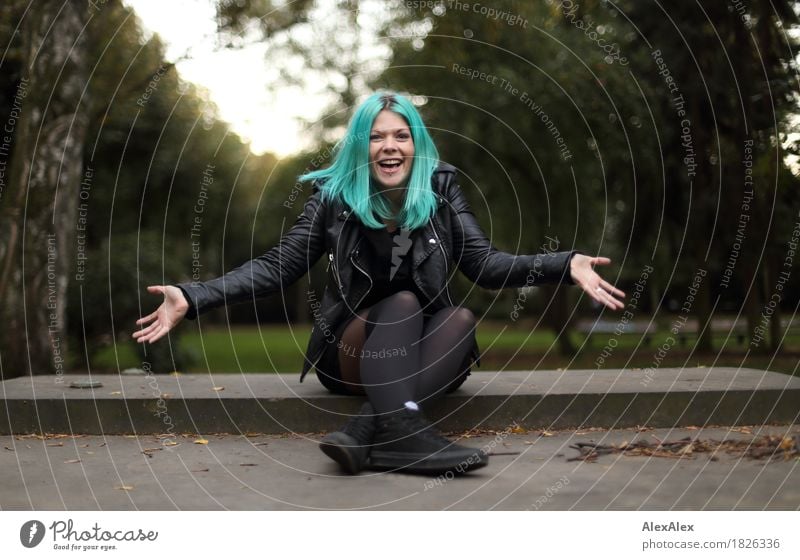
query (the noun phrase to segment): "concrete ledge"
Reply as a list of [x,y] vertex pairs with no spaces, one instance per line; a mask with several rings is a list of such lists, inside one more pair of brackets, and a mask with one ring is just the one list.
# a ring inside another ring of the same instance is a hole
[[[503,429],[515,422],[525,428],[560,429],[578,427],[624,428],[637,426],[666,427],[715,425],[794,424],[800,415],[800,378],[760,370],[727,368],[661,368],[648,378],[643,370],[598,370],[474,372],[461,389],[425,409],[428,416],[440,422],[441,429],[457,431],[474,428]],[[301,385],[298,374],[194,374],[175,376],[96,375],[91,378],[104,384],[99,389],[78,389],[68,387],[73,380],[88,378],[84,375],[42,376],[10,379],[0,383],[0,434],[43,433],[120,434],[131,433],[250,433],[323,432],[338,428],[348,415],[357,411],[362,399],[329,394],[312,374]]]

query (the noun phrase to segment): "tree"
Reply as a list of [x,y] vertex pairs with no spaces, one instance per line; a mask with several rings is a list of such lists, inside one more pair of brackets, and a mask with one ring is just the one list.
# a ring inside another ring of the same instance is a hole
[[[692,309],[702,329],[696,349],[711,352],[711,317],[721,301],[732,301],[738,308],[740,297],[746,298],[744,309],[752,336],[761,319],[759,311],[773,292],[784,246],[779,248],[797,203],[797,183],[786,171],[780,143],[789,129],[788,117],[797,110],[796,87],[797,65],[792,55],[798,43],[787,30],[799,23],[791,2],[683,3],[650,5],[639,2],[624,2],[618,7],[633,23],[637,33],[627,46],[632,49],[646,40],[652,61],[649,69],[641,60],[640,80],[647,95],[655,98],[652,104],[658,107],[666,174],[667,228],[684,233],[685,245],[675,247],[674,260],[683,265],[678,277],[687,285],[695,269],[711,270],[695,299]],[[779,307],[771,317],[774,344],[780,317]],[[667,75],[679,91],[668,93]],[[780,198],[787,204],[775,205]],[[718,286],[713,281],[722,276]]]
[[[74,245],[79,186],[82,181],[83,146],[88,122],[85,92],[86,74],[86,25],[94,15],[85,4],[43,1],[34,3],[12,2],[5,7],[3,17],[19,16],[19,34],[8,38],[19,57],[16,68],[19,72],[13,106],[7,122],[13,130],[13,146],[8,163],[8,183],[2,197],[0,211],[0,314],[0,376],[11,377],[23,374],[62,373],[67,346],[65,297],[74,256]],[[6,157],[12,141],[5,137]],[[6,19],[2,27],[9,29],[11,24]]]

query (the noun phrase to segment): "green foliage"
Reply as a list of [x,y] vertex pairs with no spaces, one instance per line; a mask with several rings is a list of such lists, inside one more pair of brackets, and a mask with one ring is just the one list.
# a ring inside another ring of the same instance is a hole
[[[491,17],[468,2],[394,3],[397,15],[383,30],[394,46],[392,61],[374,86],[405,90],[422,97],[427,123],[435,130],[443,158],[459,167],[467,195],[496,246],[516,252],[535,252],[547,236],[558,239],[562,248],[578,247],[585,252],[609,256],[623,267],[622,287],[635,280],[646,263],[655,266],[648,289],[661,301],[672,298],[682,301],[691,278],[700,265],[712,273],[695,308],[701,313],[710,313],[709,297],[717,293],[732,304],[742,299],[742,290],[760,271],[756,259],[740,261],[733,290],[711,289],[729,258],[743,199],[743,141],[754,139],[756,161],[770,154],[773,167],[758,171],[756,199],[747,237],[748,251],[775,246],[776,223],[793,224],[798,200],[797,182],[776,152],[779,140],[790,130],[789,117],[796,112],[796,63],[788,54],[797,40],[785,30],[798,24],[791,3],[743,2],[748,19],[727,2],[655,4],[647,2],[495,2]],[[680,89],[672,91],[664,77],[668,72]],[[486,294],[484,304],[492,304],[496,294]],[[559,135],[572,156],[565,158]],[[692,131],[687,142],[684,126]]]
[[[145,292],[146,285],[210,279],[252,257],[252,231],[259,231],[255,250],[260,253],[272,239],[261,237],[261,223],[254,223],[253,209],[266,174],[277,164],[271,155],[257,157],[218,117],[205,92],[181,80],[172,64],[164,59],[164,49],[157,35],[145,42],[135,14],[119,2],[109,2],[92,20],[89,30],[92,74],[87,93],[92,103],[92,119],[85,152],[85,167],[93,173],[81,200],[85,217],[85,279],[70,284],[69,322],[78,347],[87,349],[89,356],[111,340],[129,337],[136,319],[156,305],[158,300]],[[146,350],[154,371],[167,371],[187,365],[190,356],[174,352],[176,337]]]

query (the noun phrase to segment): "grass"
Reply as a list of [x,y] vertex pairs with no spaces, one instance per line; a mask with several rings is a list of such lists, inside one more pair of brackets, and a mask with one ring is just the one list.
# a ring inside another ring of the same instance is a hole
[[[596,335],[588,342],[585,336],[575,333],[571,335],[576,352],[569,356],[561,355],[554,335],[550,329],[531,330],[517,323],[511,328],[501,323],[482,322],[479,326],[477,338],[482,351],[481,370],[510,369],[595,369],[599,358],[603,357],[602,368],[644,368],[653,366],[659,347],[667,343],[669,334],[666,329],[653,335],[649,345],[645,345],[641,335],[623,335],[615,338],[616,346],[603,352],[612,335]],[[195,322],[182,327],[179,348],[193,356],[194,363],[185,369],[184,373],[262,372],[299,372],[310,330],[306,325],[288,327],[284,325],[217,327],[200,330]],[[715,353],[708,355],[692,352],[696,339],[690,334],[684,344],[676,340],[667,350],[657,367],[724,366],[763,369],[796,375],[800,361],[800,333],[793,333],[786,338],[783,350],[776,355],[760,353],[747,354],[747,342],[740,344],[734,336],[727,340],[724,334],[719,333],[714,336]],[[142,367],[131,341],[117,344],[119,368]],[[105,348],[93,361],[93,371],[118,371],[113,348]]]

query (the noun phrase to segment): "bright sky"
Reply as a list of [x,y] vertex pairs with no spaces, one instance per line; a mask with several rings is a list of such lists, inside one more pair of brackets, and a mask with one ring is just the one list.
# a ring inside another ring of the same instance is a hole
[[[258,44],[235,50],[216,50],[216,30],[214,0],[124,0],[140,17],[147,33],[158,33],[167,48],[166,58],[173,61],[189,53],[191,57],[176,64],[183,79],[204,87],[218,108],[220,118],[231,124],[233,130],[249,143],[254,153],[271,152],[281,157],[292,154],[313,143],[304,133],[300,117],[313,120],[319,117],[326,104],[326,97],[321,92],[310,92],[294,87],[274,87],[272,93],[267,86],[276,84],[279,79],[276,71],[270,72],[265,57],[265,46]],[[787,161],[796,174],[800,171],[800,158],[789,156]],[[796,140],[797,135],[792,135],[791,140]]]
[[275,82],[278,78],[275,72],[270,73],[264,56],[266,48],[259,44],[238,50],[215,50],[216,38],[214,0],[125,0],[126,4],[137,12],[147,32],[156,32],[167,46],[166,59],[172,61],[190,52],[191,58],[177,62],[177,69],[183,78],[207,89],[211,100],[218,106],[220,118],[231,124],[233,130],[250,143],[254,153],[271,152],[281,157],[294,153],[310,142],[304,136],[298,117],[317,118],[325,105],[325,98],[320,94],[309,93],[295,88],[276,88],[274,95],[268,91],[267,85]]

